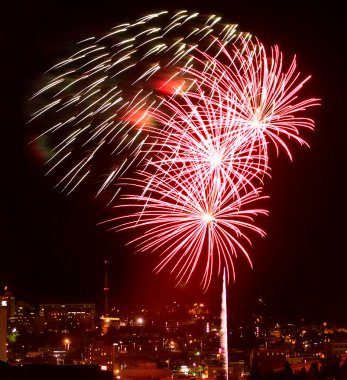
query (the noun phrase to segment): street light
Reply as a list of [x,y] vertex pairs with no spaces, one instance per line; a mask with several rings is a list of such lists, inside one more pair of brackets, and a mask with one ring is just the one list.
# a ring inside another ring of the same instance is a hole
[[65,351],[67,351],[71,348],[70,347],[71,340],[67,338],[65,340],[64,338]]

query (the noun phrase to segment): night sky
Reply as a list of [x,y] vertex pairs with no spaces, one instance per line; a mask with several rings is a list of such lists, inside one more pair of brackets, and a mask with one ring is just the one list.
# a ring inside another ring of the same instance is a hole
[[108,258],[112,304],[120,307],[158,304],[176,299],[181,301],[204,300],[214,305],[219,303],[220,280],[205,294],[194,284],[174,288],[175,281],[165,272],[157,276],[151,272],[156,260],[156,255],[133,255],[131,247],[124,247],[127,240],[120,234],[111,233],[97,223],[109,216],[111,211],[84,190],[78,190],[71,196],[63,195],[53,188],[54,178],[45,176],[42,162],[28,145],[30,106],[28,100],[40,83],[43,72],[69,54],[75,42],[95,34],[104,34],[114,25],[130,21],[158,9],[186,9],[218,14],[226,22],[239,24],[239,29],[253,33],[267,46],[278,44],[288,59],[297,54],[300,72],[313,76],[304,90],[305,96],[322,98],[321,104],[306,113],[316,121],[316,132],[305,135],[311,148],[293,146],[293,163],[283,154],[271,157],[272,179],[267,181],[265,190],[272,197],[268,202],[270,216],[260,221],[268,236],[264,239],[256,238],[250,252],[254,265],[252,271],[243,258],[238,259],[236,284],[229,286],[230,306],[234,311],[260,297],[265,300],[269,312],[281,316],[336,321],[347,324],[346,267],[346,191],[344,178],[346,173],[346,123],[344,115],[346,106],[346,38],[344,11],[339,1],[330,1],[320,5],[316,2],[277,2],[276,6],[265,1],[171,1],[175,8],[162,2],[108,1],[101,0],[89,5],[84,1],[38,1],[7,3],[3,12],[1,39],[1,107],[3,163],[1,189],[0,288],[8,285],[18,299],[34,303],[53,302],[102,302],[103,261]]

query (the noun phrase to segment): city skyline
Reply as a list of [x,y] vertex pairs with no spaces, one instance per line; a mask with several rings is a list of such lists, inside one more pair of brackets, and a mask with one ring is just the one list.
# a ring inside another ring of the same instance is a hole
[[[132,14],[136,10],[136,18],[157,8],[154,2],[147,8],[134,3],[134,7],[112,14],[112,2],[106,2],[96,11],[77,3],[69,8],[65,1],[45,7],[38,1],[28,8],[23,3],[19,20],[14,26],[9,18],[5,31],[8,38],[8,51],[4,74],[7,98],[3,128],[9,135],[5,149],[7,170],[3,194],[4,220],[0,287],[7,285],[24,300],[55,300],[62,302],[100,299],[103,281],[103,260],[109,260],[111,297],[115,304],[159,302],[169,297],[186,299],[195,298],[209,298],[218,304],[220,281],[205,294],[195,283],[174,289],[175,281],[167,272],[155,275],[151,272],[156,258],[151,255],[133,255],[131,247],[125,247],[126,239],[120,235],[111,233],[96,224],[112,212],[85,190],[78,190],[68,198],[53,188],[54,179],[45,175],[42,162],[27,144],[30,127],[26,125],[30,110],[29,98],[37,87],[42,73],[72,51],[77,41],[95,33],[103,33],[114,25],[134,18]],[[190,9],[219,14],[227,22],[239,24],[240,30],[250,31],[263,40],[266,45],[278,44],[289,60],[297,53],[300,72],[312,76],[306,91],[322,99],[322,106],[309,112],[316,123],[316,131],[306,135],[311,148],[295,148],[293,164],[283,154],[272,162],[272,179],[265,185],[270,195],[270,216],[261,223],[268,236],[264,239],[255,239],[251,252],[254,265],[253,272],[241,258],[237,263],[236,285],[229,285],[230,304],[236,306],[261,296],[279,313],[347,320],[347,312],[343,287],[346,262],[343,249],[343,216],[346,210],[341,177],[345,171],[343,113],[343,105],[346,98],[342,87],[343,59],[340,51],[342,40],[342,9],[295,4],[284,12],[269,5],[249,6],[216,4],[208,6],[192,2]]]
[[[18,303],[14,305],[8,294],[0,299],[1,303],[9,301],[8,313],[3,314],[2,323],[7,319],[8,327],[8,344],[7,355],[8,367],[2,363],[2,370],[14,373],[16,367],[23,367],[20,371],[31,368],[42,373],[48,364],[52,370],[59,371],[57,365],[64,364],[77,371],[80,365],[104,371],[112,371],[117,378],[125,378],[128,370],[133,371],[133,376],[142,372],[144,368],[158,373],[162,371],[163,377],[179,377],[184,373],[204,378],[215,377],[218,372],[223,371],[220,339],[221,317],[209,309],[208,305],[199,303],[180,305],[176,303],[162,305],[161,310],[140,310],[118,311],[106,317],[98,315],[95,304],[78,303],[66,304],[40,304],[39,312],[33,312],[29,305]],[[279,373],[288,364],[297,374],[304,366],[307,371],[319,361],[323,364],[331,354],[338,354],[334,360],[339,361],[346,356],[346,328],[323,322],[315,324],[308,320],[288,321],[277,321],[270,318],[259,309],[253,315],[239,321],[233,321],[228,330],[229,365],[228,373],[244,377],[258,365],[263,374],[273,371]],[[6,347],[6,340],[2,334],[2,348]],[[228,349],[223,347],[222,352]]]

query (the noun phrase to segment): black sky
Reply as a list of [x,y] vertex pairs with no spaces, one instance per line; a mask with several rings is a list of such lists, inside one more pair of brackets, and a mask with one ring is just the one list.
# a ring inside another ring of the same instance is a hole
[[239,24],[239,29],[253,33],[267,46],[277,43],[287,57],[297,54],[300,71],[305,75],[313,75],[304,94],[322,99],[322,105],[308,112],[317,125],[315,132],[307,135],[311,149],[295,147],[293,164],[283,154],[278,158],[272,157],[272,178],[265,186],[271,198],[269,202],[270,216],[261,223],[269,236],[265,239],[256,239],[251,252],[255,270],[250,270],[242,259],[238,260],[236,285],[229,286],[233,308],[261,296],[273,313],[284,316],[298,316],[347,322],[346,270],[346,202],[344,180],[346,172],[346,123],[344,115],[346,104],[346,62],[344,12],[339,1],[330,1],[320,5],[315,2],[276,2],[210,1],[138,2],[131,0],[122,2],[101,0],[90,4],[84,1],[35,1],[7,3],[2,14],[1,90],[3,163],[1,193],[0,286],[9,285],[17,297],[32,302],[56,302],[101,301],[103,266],[104,258],[110,259],[111,299],[117,305],[159,303],[177,297],[182,300],[203,299],[216,303],[218,299],[217,285],[204,295],[200,289],[190,285],[173,290],[174,280],[165,273],[158,276],[151,273],[156,257],[132,255],[131,249],[124,247],[125,239],[106,231],[96,224],[107,214],[104,206],[82,192],[67,197],[53,189],[53,181],[45,176],[43,168],[27,146],[29,107],[28,99],[36,89],[43,72],[67,55],[74,43],[93,34],[106,32],[115,24],[130,21],[156,9],[186,9],[218,14],[227,22]]

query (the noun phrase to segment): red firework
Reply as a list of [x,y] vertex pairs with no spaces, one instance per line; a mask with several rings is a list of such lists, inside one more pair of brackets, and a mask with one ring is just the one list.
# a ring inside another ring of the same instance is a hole
[[[294,57],[288,69],[284,71],[282,54],[277,46],[272,47],[268,55],[265,48],[258,40],[253,41],[240,37],[238,42],[229,47],[221,45],[219,57],[213,57],[202,51],[198,50],[196,54],[201,56],[200,62],[209,61],[208,65],[204,64],[203,72],[199,71],[192,67],[185,70],[191,81],[197,81],[206,92],[212,103],[221,115],[232,113],[236,128],[247,137],[250,145],[259,147],[264,156],[268,158],[268,142],[273,143],[277,152],[282,148],[292,160],[291,153],[285,139],[291,139],[303,145],[309,145],[300,135],[301,131],[305,129],[314,130],[314,123],[312,119],[301,116],[301,112],[308,108],[319,104],[319,99],[313,98],[298,100],[298,94],[310,76],[303,79],[297,69],[296,58]],[[191,91],[187,96],[193,99],[199,99],[199,95]]]
[[[221,190],[217,182],[212,182],[206,186],[206,181],[198,176],[196,182],[186,181],[180,181],[180,176],[172,175],[160,165],[152,163],[151,167],[157,169],[156,174],[152,175],[146,171],[141,173],[141,179],[131,181],[131,185],[137,187],[140,194],[130,194],[123,196],[124,203],[118,207],[126,208],[126,215],[112,220],[117,222],[115,229],[120,231],[129,229],[142,227],[146,230],[129,243],[135,243],[138,252],[160,252],[161,260],[154,270],[159,271],[168,265],[172,266],[171,273],[175,274],[178,283],[182,281],[187,282],[198,266],[205,266],[202,282],[203,288],[207,289],[214,274],[221,274],[223,267],[227,269],[228,279],[230,267],[234,278],[235,274],[233,261],[239,251],[245,255],[251,265],[251,261],[244,244],[251,243],[246,231],[265,236],[264,230],[254,225],[254,216],[261,214],[268,214],[266,210],[259,208],[252,208],[253,204],[264,197],[260,197],[258,188],[235,199],[232,192],[225,188]],[[174,170],[171,165],[170,171]]]
[[151,124],[144,127],[151,138],[141,148],[150,153],[142,170],[137,172],[138,177],[123,182],[137,190],[123,196],[124,203],[118,206],[127,210],[126,215],[116,218],[118,230],[142,227],[146,231],[133,241],[139,252],[149,251],[160,252],[162,259],[156,267],[158,271],[170,264],[178,282],[188,281],[202,260],[206,264],[201,284],[207,289],[215,272],[222,273],[223,266],[235,276],[233,259],[240,251],[252,263],[243,242],[251,243],[247,233],[252,231],[264,236],[264,231],[254,224],[254,216],[267,213],[265,209],[251,207],[255,202],[264,197],[260,196],[264,176],[269,172],[268,144],[273,142],[278,154],[280,147],[292,158],[284,137],[308,145],[299,134],[302,129],[314,129],[313,120],[300,116],[300,112],[319,103],[317,99],[298,100],[296,95],[308,79],[301,80],[294,59],[286,73],[283,69],[282,55],[277,47],[272,48],[269,57],[261,43],[240,37],[231,47],[220,46],[220,54],[213,57],[199,50],[194,58],[202,63],[203,70],[186,67],[181,72],[189,86],[184,91],[181,84],[171,96],[164,96],[159,106],[148,110],[149,117],[159,123],[161,127]]

